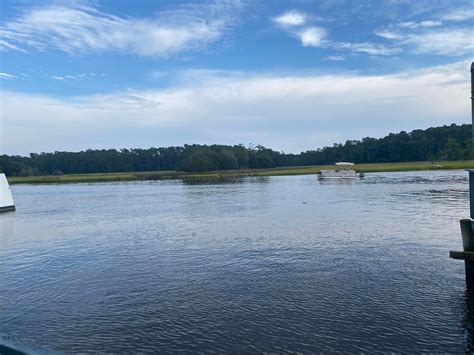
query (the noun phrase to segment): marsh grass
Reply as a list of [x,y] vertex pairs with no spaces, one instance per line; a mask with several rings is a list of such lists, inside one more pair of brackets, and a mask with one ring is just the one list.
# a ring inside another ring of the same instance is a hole
[[[197,183],[212,180],[216,181],[245,176],[276,176],[317,174],[323,169],[333,169],[335,165],[321,165],[317,166],[283,167],[267,169],[250,169],[204,172],[206,173],[188,173],[172,171],[142,172],[109,173],[87,174],[74,174],[58,175],[15,177],[9,177],[8,179],[11,184],[40,184],[85,183],[151,180],[180,179]],[[437,162],[442,168],[437,167],[430,162],[377,163],[375,164],[356,164],[354,169],[358,172],[383,172],[406,171],[474,168],[474,160],[467,160],[465,161],[449,161]]]

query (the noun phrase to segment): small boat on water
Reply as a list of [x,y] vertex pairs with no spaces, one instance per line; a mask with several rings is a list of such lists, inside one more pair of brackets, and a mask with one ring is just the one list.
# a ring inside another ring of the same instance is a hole
[[15,211],[15,207],[13,199],[9,185],[5,175],[4,173],[0,174],[0,213],[12,211]]
[[363,177],[365,175],[362,173],[358,173],[353,169],[354,163],[346,162],[338,162],[334,164],[336,165],[336,169],[332,170],[321,170],[318,176],[318,180],[327,179],[358,179]]

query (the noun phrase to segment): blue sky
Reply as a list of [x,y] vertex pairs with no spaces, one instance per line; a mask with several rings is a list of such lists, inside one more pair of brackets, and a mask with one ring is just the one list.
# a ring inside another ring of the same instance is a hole
[[4,1],[0,3],[0,82],[1,88],[0,153],[17,154],[46,151],[181,145],[186,143],[259,144],[288,152],[297,152],[368,136],[379,137],[391,132],[445,124],[470,122],[469,95],[469,65],[474,56],[474,1],[375,0],[371,1],[318,0],[271,1],[163,1],[140,0],[76,1]]

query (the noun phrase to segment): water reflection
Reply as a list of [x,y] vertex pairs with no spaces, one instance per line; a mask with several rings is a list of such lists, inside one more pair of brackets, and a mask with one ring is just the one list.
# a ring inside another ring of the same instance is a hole
[[341,185],[350,185],[359,182],[357,179],[318,179],[319,184],[322,185],[336,185],[334,186]]
[[468,187],[456,189],[455,188],[437,189],[422,189],[422,190],[398,192],[392,194],[392,196],[396,196],[401,197],[408,199],[412,199],[417,200],[421,202],[434,203],[442,203],[440,204],[452,203],[456,204],[468,198],[469,192]]
[[468,283],[465,290],[464,295],[464,307],[463,312],[464,310],[463,316],[461,322],[462,327],[466,330],[466,346],[465,353],[474,353],[474,284]]
[[241,184],[250,182],[254,181],[260,183],[264,182],[268,182],[268,177],[252,177],[252,178],[241,176],[217,175],[219,176],[190,177],[183,177],[181,181],[186,185],[212,185],[235,184]]
[[428,171],[423,171],[419,172],[399,172],[387,174],[377,173],[367,174],[364,182],[368,184],[386,184],[393,185],[397,184],[416,185],[422,185],[437,184],[439,187],[439,184],[463,184],[468,182],[468,175],[464,173],[454,175],[447,171],[439,171],[435,173]]

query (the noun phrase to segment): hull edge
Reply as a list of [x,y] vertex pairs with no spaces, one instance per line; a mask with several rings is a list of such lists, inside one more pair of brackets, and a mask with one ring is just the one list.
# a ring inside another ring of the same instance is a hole
[[13,205],[9,206],[6,206],[0,207],[0,213],[12,212],[16,210],[16,207]]

